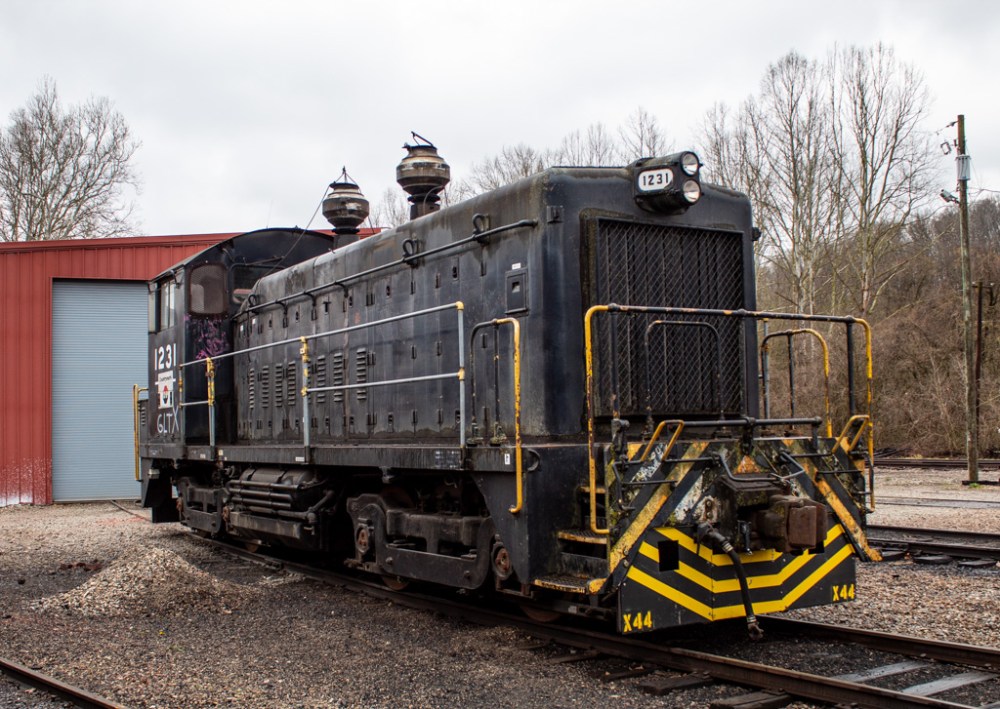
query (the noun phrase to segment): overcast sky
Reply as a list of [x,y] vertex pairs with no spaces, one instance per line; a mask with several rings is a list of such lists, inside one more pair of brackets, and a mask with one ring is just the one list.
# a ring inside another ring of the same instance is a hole
[[[537,148],[555,147],[566,134],[600,121],[615,129],[639,106],[656,116],[676,149],[696,145],[702,116],[715,101],[736,104],[756,89],[766,67],[792,49],[810,58],[822,58],[835,44],[867,46],[882,40],[923,73],[933,101],[926,129],[940,132],[938,143],[955,138],[954,128],[944,129],[960,112],[966,115],[969,152],[973,160],[972,191],[1000,189],[1000,1],[971,0],[955,5],[915,0],[842,0],[838,3],[717,0],[603,1],[563,0],[304,2],[176,0],[159,4],[129,0],[3,0],[0,31],[0,121],[26,102],[46,74],[55,80],[64,104],[78,103],[93,95],[110,97],[143,144],[135,160],[144,185],[136,205],[142,235],[240,231],[269,226],[307,225],[327,185],[346,167],[373,203],[394,183],[394,169],[413,130],[434,141],[458,178],[466,174],[473,163],[521,141]],[[954,156],[940,156],[942,188],[955,189]],[[312,222],[314,229],[327,226],[321,215]]]

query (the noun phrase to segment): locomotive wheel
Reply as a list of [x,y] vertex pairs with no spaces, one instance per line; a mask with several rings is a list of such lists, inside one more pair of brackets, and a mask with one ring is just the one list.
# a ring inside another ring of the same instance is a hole
[[394,591],[402,591],[409,587],[410,581],[401,577],[388,575],[382,575],[381,578],[384,584],[390,589]]
[[540,623],[552,623],[563,615],[560,612],[528,603],[521,603],[520,607],[523,613],[530,619]]
[[256,553],[260,548],[261,544],[260,540],[246,540],[248,541],[243,541],[243,545],[246,550],[251,553]]

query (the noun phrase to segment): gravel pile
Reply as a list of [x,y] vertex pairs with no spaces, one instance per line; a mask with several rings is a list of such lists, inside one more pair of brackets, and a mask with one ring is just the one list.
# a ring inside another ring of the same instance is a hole
[[[605,684],[595,678],[607,664],[588,662],[553,664],[548,659],[566,649],[533,649],[531,639],[508,628],[485,628],[403,608],[266,567],[236,560],[207,546],[177,525],[150,525],[134,504],[99,504],[0,508],[0,655],[133,707],[525,707],[529,706],[706,707],[712,699],[745,692],[722,684],[656,698],[639,691],[640,678]],[[1000,647],[1000,570],[975,571],[896,563],[860,566],[857,602],[799,612],[801,617]],[[960,485],[961,474],[920,472],[911,478],[892,470],[900,480],[879,486],[883,496],[1000,499],[999,488],[971,490]],[[997,510],[950,510],[949,527],[1000,531]],[[43,708],[60,706],[0,681],[0,706]],[[928,510],[885,505],[871,521],[881,524],[921,524]],[[970,513],[988,513],[974,520]]]
[[[199,613],[229,613],[252,595],[252,589],[219,579],[195,567],[173,552],[157,547],[134,546],[123,551],[122,556],[78,586],[70,591],[41,599],[31,604],[32,610],[44,612],[68,612],[90,617],[118,616],[132,614],[151,614],[171,616],[189,613],[194,609]],[[83,564],[84,570],[96,570],[101,564]],[[75,565],[63,565],[70,569]]]

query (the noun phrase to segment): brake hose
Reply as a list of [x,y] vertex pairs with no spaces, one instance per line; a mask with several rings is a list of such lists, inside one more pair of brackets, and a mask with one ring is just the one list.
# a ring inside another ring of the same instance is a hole
[[754,613],[747,580],[744,568],[737,552],[728,540],[708,523],[700,523],[697,528],[697,538],[700,544],[703,540],[708,540],[716,547],[728,556],[732,561],[740,587],[746,617],[748,634],[751,640],[760,640],[763,636],[763,632],[758,623]]

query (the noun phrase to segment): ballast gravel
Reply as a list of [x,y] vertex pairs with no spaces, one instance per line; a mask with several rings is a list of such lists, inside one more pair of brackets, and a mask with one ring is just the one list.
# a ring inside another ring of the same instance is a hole
[[[747,691],[722,684],[657,697],[641,692],[642,677],[606,683],[597,678],[606,668],[599,662],[551,663],[551,656],[570,652],[564,648],[537,648],[531,638],[513,629],[477,626],[429,613],[411,610],[271,568],[238,560],[210,547],[176,524],[150,525],[147,512],[131,502],[0,508],[0,657],[17,662],[130,707],[564,707],[609,705],[619,707],[708,707],[713,700]],[[856,602],[794,612],[793,617],[1000,647],[1000,568],[969,570],[954,566],[928,567],[902,562],[860,565]],[[1000,500],[1000,486],[963,487],[961,471],[893,470],[878,473],[877,491],[881,497]],[[1000,509],[932,508],[879,504],[871,523],[1000,532]],[[0,707],[57,707],[63,704],[0,679]]]

